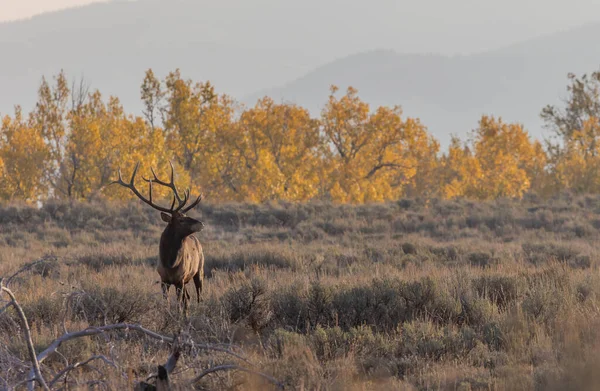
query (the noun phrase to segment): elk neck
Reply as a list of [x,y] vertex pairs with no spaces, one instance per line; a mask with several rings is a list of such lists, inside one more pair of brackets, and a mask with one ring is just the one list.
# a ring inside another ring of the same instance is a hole
[[182,246],[183,242],[187,235],[184,235],[171,224],[168,224],[161,236],[159,251],[160,261],[164,266],[170,268],[175,265],[179,251]]

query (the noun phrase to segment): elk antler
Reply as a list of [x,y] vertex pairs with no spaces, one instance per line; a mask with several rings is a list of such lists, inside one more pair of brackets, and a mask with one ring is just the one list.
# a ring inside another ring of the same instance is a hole
[[[190,198],[190,190],[189,188],[184,191],[183,197],[182,199],[174,183],[174,168],[172,163],[170,160],[171,172],[170,182],[165,182],[159,179],[158,178],[153,168],[151,169],[154,179],[147,179],[142,177],[143,180],[149,183],[149,199],[144,198],[134,185],[134,181],[139,165],[139,161],[135,167],[129,184],[124,182],[123,183],[120,167],[118,171],[119,180],[111,182],[111,185],[115,183],[130,189],[140,199],[155,209],[163,212],[170,213],[181,211],[181,213],[185,213],[197,205],[202,200],[202,193],[190,206],[183,208]],[[156,183],[172,190],[174,195],[170,209],[164,208],[157,205],[152,202],[153,187],[153,183]],[[174,208],[176,200],[178,204],[177,208]]]
[[186,204],[189,199],[189,189],[185,190],[183,200],[181,197],[174,183],[174,167],[171,161],[169,161],[170,166],[171,170],[170,182],[165,182],[159,179],[158,178],[153,168],[151,166],[151,171],[154,177],[153,179],[147,179],[143,177],[141,178],[145,181],[147,181],[151,187],[153,182],[166,187],[173,191],[174,197],[171,209],[173,209],[176,199],[178,203],[177,207],[174,211],[179,211]]
[[170,209],[165,208],[157,205],[152,202],[152,184],[150,181],[149,188],[149,199],[146,199],[137,189],[134,184],[135,177],[139,166],[139,161],[135,167],[131,178],[130,183],[125,183],[122,178],[121,169],[118,169],[118,180],[112,182],[109,184],[118,184],[131,190],[136,196],[149,205],[155,209],[164,212],[168,213],[172,213],[175,200],[174,199]]
[[188,201],[190,196],[190,190],[189,188],[184,191],[184,199],[181,198],[174,183],[174,167],[171,161],[169,161],[170,166],[171,170],[170,182],[165,182],[159,179],[156,174],[153,168],[150,168],[154,178],[152,179],[141,178],[150,183],[154,182],[158,184],[169,188],[173,190],[174,196],[178,202],[178,206],[175,211],[181,210],[181,213],[185,213],[195,207],[202,199],[202,194],[200,194],[194,202],[187,207],[183,208]]

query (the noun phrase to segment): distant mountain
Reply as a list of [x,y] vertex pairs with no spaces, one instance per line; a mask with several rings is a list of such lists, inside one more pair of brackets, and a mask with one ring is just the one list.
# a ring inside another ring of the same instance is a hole
[[559,104],[566,95],[567,75],[570,71],[577,74],[588,73],[600,69],[600,23],[532,40],[486,53],[451,57],[436,55],[407,55],[385,50],[378,50],[356,54],[329,63],[281,87],[264,90],[245,97],[244,102],[253,102],[260,96],[268,95],[276,100],[297,103],[318,114],[328,98],[330,85],[335,84],[341,88],[340,94],[350,85],[358,89],[360,98],[373,106],[400,104],[406,116],[417,117],[446,145],[450,139],[450,134],[465,135],[476,126],[481,114],[493,114],[507,120],[524,124],[535,137],[548,136],[543,131],[539,113],[546,104]]
[[[456,56],[399,54],[411,51],[444,51],[444,47],[482,46],[484,39],[473,34],[474,25],[451,29],[446,25],[422,17],[428,4],[396,0],[361,1],[357,0],[305,0],[301,2],[274,0],[140,0],[102,3],[44,14],[23,21],[0,23],[0,114],[12,113],[13,104],[21,104],[27,111],[34,106],[37,88],[43,75],[50,77],[64,68],[70,78],[84,77],[91,87],[120,98],[128,112],[141,113],[139,90],[145,69],[152,68],[160,78],[179,67],[183,75],[197,81],[210,80],[219,90],[252,105],[259,96],[267,94],[278,100],[293,100],[318,113],[328,94],[329,84],[336,84],[343,89],[350,85],[357,87],[361,97],[373,105],[401,105],[407,115],[420,117],[436,136],[446,143],[450,133],[464,134],[473,127],[481,113],[491,113],[525,123],[535,134],[539,134],[538,112],[545,104],[554,102],[564,91],[567,72],[583,73],[595,70],[600,65],[600,25],[591,25],[479,54]],[[521,25],[506,30],[502,40],[507,42],[531,33]],[[498,29],[499,24],[488,24],[482,20],[479,29]],[[453,3],[440,12],[455,12]],[[468,7],[472,0],[456,0]]]
[[[240,97],[260,89],[281,85],[329,61],[346,55],[376,48],[390,48],[402,51],[418,50],[453,51],[482,46],[481,39],[470,39],[468,34],[473,25],[464,24],[448,33],[448,27],[422,16],[429,6],[407,0],[313,0],[293,1],[271,0],[149,0],[127,1],[122,0],[95,4],[38,15],[30,19],[0,24],[0,113],[7,113],[16,102],[29,109],[34,103],[35,91],[42,76],[54,75],[64,68],[71,77],[82,77],[105,93],[120,96],[129,111],[139,111],[141,107],[138,90],[145,70],[152,67],[159,76],[180,67],[183,75],[196,80],[211,80],[219,91]],[[505,33],[501,40],[514,41],[517,37],[533,34],[520,26]],[[472,0],[456,0],[457,3],[469,4]],[[486,44],[496,45],[499,37]],[[437,34],[442,28],[447,34]],[[421,33],[415,38],[414,31]]]

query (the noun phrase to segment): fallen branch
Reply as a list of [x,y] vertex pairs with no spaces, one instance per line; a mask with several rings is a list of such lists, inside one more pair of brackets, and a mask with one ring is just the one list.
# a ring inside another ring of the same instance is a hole
[[[136,331],[162,342],[170,343],[174,343],[174,338],[164,336],[136,324],[121,323],[97,327],[93,327],[80,331],[67,333],[55,340],[43,351],[34,358],[40,364],[63,343],[73,339],[101,334],[108,331],[125,330],[131,330]],[[230,355],[247,363],[251,364],[247,359],[240,355],[227,349],[207,344],[199,344],[193,343],[192,346],[199,349],[215,351],[221,352]],[[31,381],[36,378],[36,372],[32,369],[28,376],[29,389],[34,390]]]
[[49,387],[51,387],[69,372],[82,366],[86,365],[91,362],[95,360],[102,360],[107,364],[116,368],[118,368],[116,364],[106,357],[102,355],[96,355],[91,357],[84,361],[78,362],[70,365],[66,367],[57,374],[49,383]]
[[4,286],[8,287],[14,278],[16,277],[23,272],[29,270],[35,266],[39,264],[57,260],[57,257],[51,255],[47,255],[40,259],[30,263],[18,270],[10,276],[8,277],[4,283]]
[[[173,351],[164,365],[159,365],[159,371],[161,367],[165,369],[168,374],[172,373],[176,366],[180,356],[181,356],[181,350],[177,342],[175,342],[173,347]],[[159,377],[159,374],[155,373],[147,377],[146,381]]]
[[31,373],[29,377],[30,381],[36,380],[44,390],[50,390],[41,373],[39,360],[37,359],[31,335],[31,331],[25,314],[22,308],[11,290],[3,285],[3,281],[0,279],[0,292],[5,292],[9,296],[11,300],[10,304],[14,307],[22,323],[25,335],[25,340],[32,365]]
[[188,383],[189,386],[192,386],[206,376],[210,374],[222,371],[236,370],[245,372],[259,376],[267,380],[276,386],[280,389],[284,389],[284,384],[267,374],[247,368],[234,364],[226,364],[213,367],[207,369],[201,373]]

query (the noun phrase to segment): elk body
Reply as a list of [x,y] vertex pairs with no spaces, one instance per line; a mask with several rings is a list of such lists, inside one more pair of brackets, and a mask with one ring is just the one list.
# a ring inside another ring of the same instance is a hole
[[[161,212],[161,218],[168,224],[162,233],[159,245],[159,261],[157,267],[161,280],[161,285],[164,297],[168,299],[168,290],[171,285],[175,285],[178,302],[183,306],[183,312],[187,313],[190,296],[186,289],[186,284],[193,281],[195,286],[197,299],[199,303],[203,281],[204,257],[201,244],[193,234],[202,230],[204,226],[202,222],[187,216],[186,213],[197,205],[202,200],[202,194],[187,207],[190,194],[189,188],[185,191],[182,199],[174,183],[174,169],[171,163],[171,182],[164,182],[158,179],[152,168],[153,179],[141,178],[149,184],[149,199],[145,198],[137,189],[134,184],[137,171],[139,167],[139,162],[135,167],[129,183],[125,183],[122,179],[120,168],[118,173],[119,179],[113,182],[129,189],[139,198],[148,205]],[[164,186],[172,190],[173,194],[173,201],[170,208],[165,208],[155,204],[152,199],[153,183]]]

